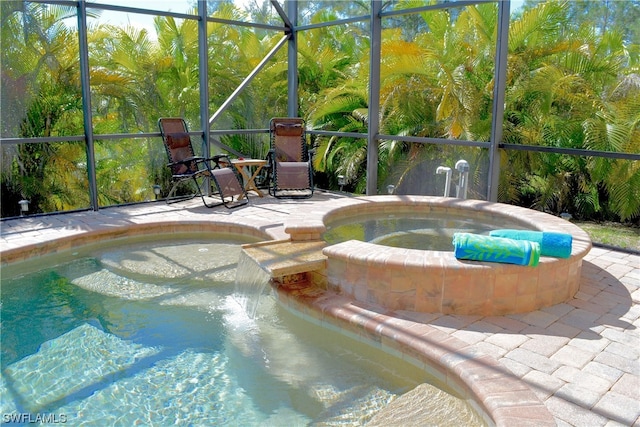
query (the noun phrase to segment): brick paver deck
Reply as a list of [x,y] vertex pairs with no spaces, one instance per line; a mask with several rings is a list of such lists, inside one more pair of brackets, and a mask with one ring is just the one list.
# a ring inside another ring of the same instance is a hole
[[[405,317],[427,324],[472,346],[479,351],[496,359],[527,384],[552,413],[558,425],[587,426],[640,425],[640,256],[595,247],[585,256],[579,292],[570,301],[524,314],[490,317],[403,313]],[[171,205],[162,202],[103,209],[97,212],[80,212],[1,221],[0,253],[2,264],[69,246],[56,243],[58,239],[75,238],[74,244],[87,243],[100,238],[100,234],[117,227],[139,228],[143,232],[145,224],[178,222],[189,224],[196,230],[212,222],[229,225],[250,226],[272,239],[285,239],[284,224],[291,214],[300,214],[313,209],[315,204],[328,201],[341,195],[317,192],[311,200],[280,200],[252,197],[249,206],[230,211],[222,207],[207,209],[197,200]]]

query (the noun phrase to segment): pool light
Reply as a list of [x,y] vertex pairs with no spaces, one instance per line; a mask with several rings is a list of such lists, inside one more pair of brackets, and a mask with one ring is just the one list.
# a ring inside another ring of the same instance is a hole
[[26,214],[29,210],[29,205],[30,201],[25,199],[23,199],[18,202],[20,206],[20,216],[25,216]]

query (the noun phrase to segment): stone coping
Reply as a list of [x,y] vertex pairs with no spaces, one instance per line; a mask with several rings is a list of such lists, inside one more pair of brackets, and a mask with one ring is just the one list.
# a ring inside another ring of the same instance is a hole
[[462,209],[472,212],[475,217],[482,217],[486,219],[508,218],[519,223],[531,230],[552,231],[571,234],[573,238],[572,255],[582,257],[588,253],[592,245],[591,241],[587,233],[579,227],[566,220],[541,212],[512,205],[472,199],[459,199],[447,197],[417,196],[394,196],[380,195],[337,199],[333,202],[315,206],[313,210],[300,215],[292,214],[285,226],[285,232],[291,235],[291,240],[303,240],[310,235],[323,234],[326,230],[326,225],[335,220],[363,214],[414,212],[424,213],[435,212],[441,213],[458,212]]
[[59,253],[70,249],[93,244],[102,241],[122,238],[157,235],[167,235],[185,233],[201,234],[206,233],[240,235],[254,237],[258,239],[269,239],[273,238],[260,229],[249,226],[220,221],[158,221],[149,223],[135,224],[131,223],[107,227],[102,226],[81,230],[77,230],[73,233],[46,240],[30,243],[0,251],[2,265],[24,261],[46,255]]
[[[317,324],[336,330],[358,340],[382,349],[423,369],[432,376],[435,380],[467,401],[489,425],[504,426],[556,426],[554,418],[543,403],[529,387],[495,359],[476,350],[473,346],[429,325],[404,318],[400,313],[361,303],[350,298],[312,285],[308,281],[278,283],[274,288],[279,300],[295,314]],[[423,421],[418,411],[410,417],[410,425],[421,425]]]

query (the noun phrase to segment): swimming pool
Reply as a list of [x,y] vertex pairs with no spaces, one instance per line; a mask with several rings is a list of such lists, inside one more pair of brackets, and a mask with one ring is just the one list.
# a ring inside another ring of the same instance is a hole
[[[111,247],[94,247],[91,253],[76,253],[58,258],[53,266],[26,273],[3,267],[2,290],[2,376],[0,411],[4,414],[63,414],[68,425],[87,424],[302,425],[320,422],[331,424],[360,425],[401,394],[428,380],[423,372],[383,352],[292,316],[268,296],[261,298],[254,319],[249,318],[237,302],[234,279],[241,242],[228,237],[212,240],[146,241]],[[480,423],[464,402],[433,387],[432,392],[449,411],[435,414],[465,425]]]

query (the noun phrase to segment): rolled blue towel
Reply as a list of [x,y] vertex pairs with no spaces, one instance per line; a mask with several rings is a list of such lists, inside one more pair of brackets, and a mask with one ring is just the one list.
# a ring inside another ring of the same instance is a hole
[[454,253],[457,259],[461,259],[514,264],[528,266],[534,266],[538,265],[540,254],[540,246],[538,243],[524,240],[518,240],[467,233],[455,233],[453,237]]
[[569,258],[572,250],[572,235],[566,233],[541,231],[506,229],[492,230],[489,236],[508,238],[516,240],[526,240],[539,243],[541,250],[541,255],[546,256],[562,258]]

